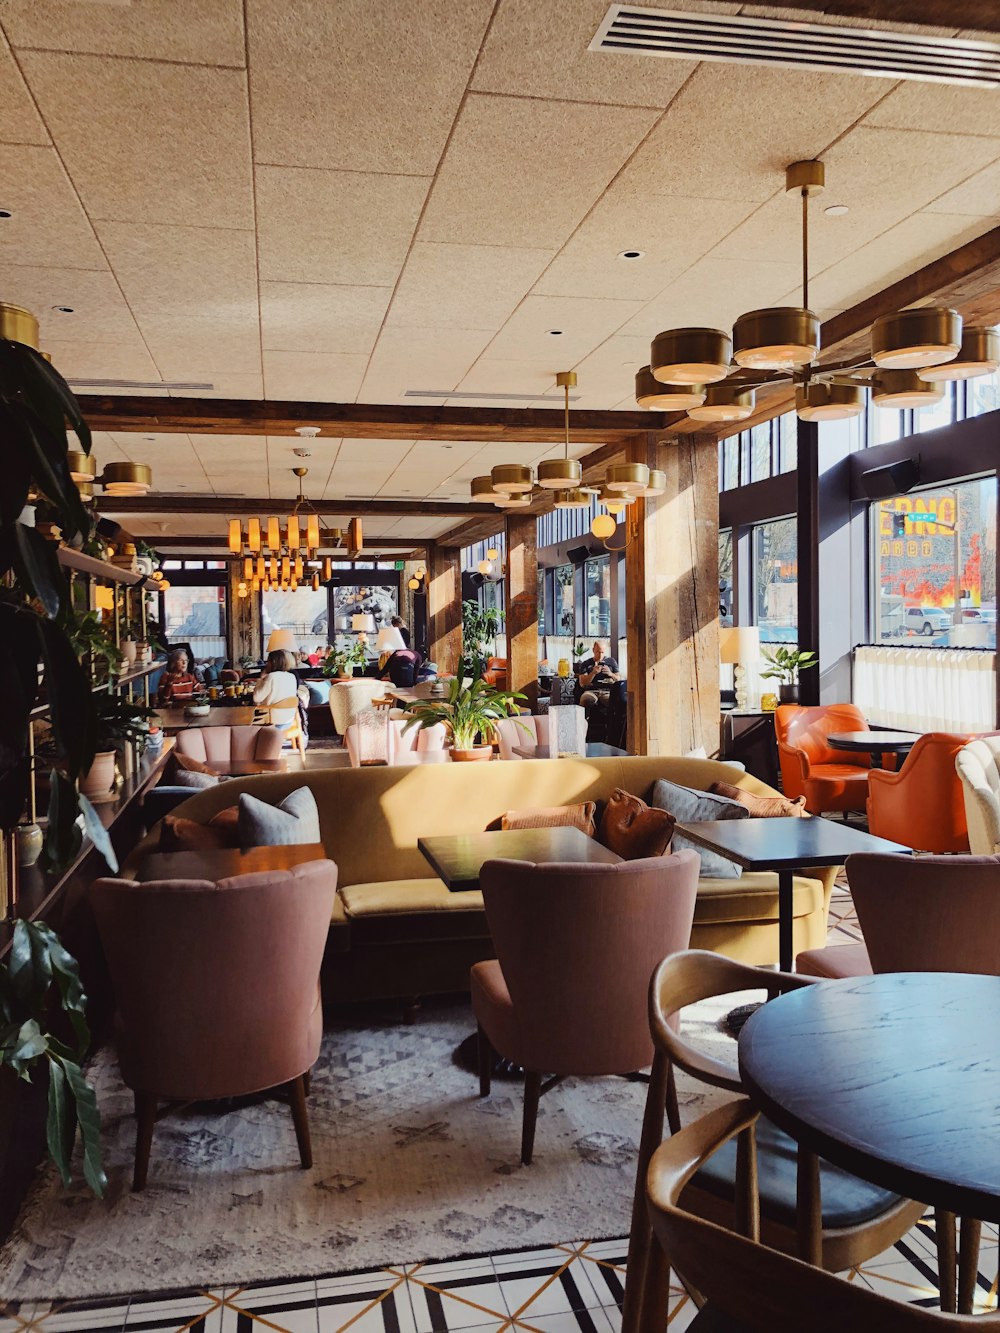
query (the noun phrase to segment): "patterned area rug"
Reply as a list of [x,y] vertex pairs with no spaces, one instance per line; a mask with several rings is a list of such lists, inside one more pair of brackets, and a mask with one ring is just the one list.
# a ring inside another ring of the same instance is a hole
[[[533,1165],[519,1165],[521,1086],[497,1081],[491,1097],[480,1101],[476,1077],[454,1065],[456,1044],[474,1027],[467,1003],[427,1006],[414,1027],[368,1018],[340,1024],[326,1036],[309,1097],[315,1167],[307,1173],[299,1168],[290,1113],[282,1103],[267,1102],[166,1118],[156,1127],[148,1188],[137,1196],[129,1191],[135,1134],[131,1095],[122,1085],[112,1051],[99,1053],[90,1070],[103,1116],[105,1162],[111,1186],[104,1201],[95,1200],[81,1183],[65,1191],[53,1170],[42,1170],[13,1235],[0,1254],[0,1299],[44,1300],[166,1290],[203,1284],[234,1285],[382,1266],[407,1258],[430,1260],[550,1245],[570,1236],[617,1237],[627,1233],[646,1086],[619,1078],[567,1079],[541,1101]],[[735,1060],[735,1046],[715,1025],[732,998],[699,1011],[686,1030],[723,1059]],[[680,1084],[683,1119],[693,1119],[726,1097],[712,1089]]]

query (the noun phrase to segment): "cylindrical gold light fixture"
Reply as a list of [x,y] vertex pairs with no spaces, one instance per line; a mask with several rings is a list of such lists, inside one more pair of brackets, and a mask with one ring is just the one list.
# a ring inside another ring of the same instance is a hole
[[77,486],[81,499],[86,502],[93,500],[94,496],[94,485],[90,482],[78,482]]
[[614,514],[623,512],[627,505],[634,504],[637,497],[635,495],[612,491],[604,484],[598,494],[598,502]]
[[295,556],[294,563],[294,576],[297,580],[302,581],[304,574],[304,567],[303,560],[300,554]]
[[496,493],[493,497],[493,503],[497,508],[502,509],[526,508],[531,504],[530,495],[523,493],[516,495],[512,495],[501,493]]
[[701,406],[689,409],[688,416],[694,420],[715,423],[724,423],[744,420],[753,414],[755,403],[755,391],[751,388],[744,388],[738,385],[717,384],[708,386],[705,401]]
[[281,540],[279,519],[275,516],[267,519],[267,546],[272,553],[278,553],[281,548]]
[[310,514],[307,516],[306,533],[306,541],[308,549],[314,552],[318,550],[320,543],[319,518],[317,514]]
[[114,462],[106,465],[100,479],[102,485],[107,494],[123,496],[143,495],[152,488],[152,471],[147,465],[129,462]]
[[228,547],[230,551],[236,554],[241,554],[243,543],[241,523],[238,518],[234,518],[229,521],[228,532]]
[[496,493],[494,492],[491,475],[474,477],[470,487],[472,501],[487,502],[494,502]]
[[696,327],[666,330],[655,337],[651,346],[650,371],[659,382],[676,385],[706,385],[724,379],[729,373],[733,347],[732,339],[726,332],[717,329]]
[[254,559],[248,556],[244,558],[243,565],[243,574],[244,580],[252,580],[254,573]]
[[528,492],[532,489],[532,475],[531,468],[525,465],[509,464],[500,464],[491,469],[491,479],[494,492],[509,495],[513,495]]
[[323,562],[323,573],[322,577],[324,582],[329,582],[332,577],[332,558],[326,557]]
[[256,566],[256,577],[262,581],[266,576],[266,563],[264,558],[262,555],[257,557]]
[[299,521],[297,515],[293,514],[289,516],[287,526],[287,545],[290,551],[298,550],[300,546]]
[[575,487],[556,492],[554,508],[562,510],[567,509],[577,509],[589,507],[591,500],[591,493]]
[[313,574],[311,581],[311,587],[313,591],[319,591],[321,584],[319,572]]
[[251,551],[257,553],[261,551],[261,527],[259,518],[252,518],[248,519],[247,544]]
[[872,400],[878,407],[899,409],[910,408],[917,410],[937,404],[943,399],[945,391],[943,384],[923,381],[913,369],[881,371],[875,376],[872,385]]
[[740,315],[736,321],[733,332],[734,359],[738,365],[749,368],[782,370],[807,364],[814,358],[820,348],[820,326],[818,318],[812,311],[797,307],[778,307],[756,310]]
[[649,481],[643,493],[645,496],[650,498],[662,495],[666,492],[667,484],[667,479],[664,471],[657,469],[650,469],[649,474]]
[[993,373],[1000,367],[1000,330],[994,327],[967,327],[963,328],[960,350],[954,360],[936,366],[919,368],[918,375],[922,380],[945,381],[955,381]]
[[71,477],[75,483],[93,484],[97,473],[96,461],[94,457],[79,451],[69,450],[66,455]]
[[823,421],[847,419],[860,415],[864,410],[864,391],[861,386],[836,383],[814,382],[797,386],[795,392],[795,411],[802,421]]
[[282,556],[280,564],[280,575],[282,583],[287,583],[290,577],[291,571],[290,559],[286,556]]
[[0,337],[12,341],[26,345],[37,351],[39,334],[37,318],[25,308],[0,301]]
[[604,486],[611,492],[634,496],[642,495],[649,483],[650,471],[646,464],[632,463],[611,465],[607,470]]
[[649,367],[644,367],[636,373],[635,379],[636,399],[638,405],[643,408],[653,410],[676,411],[685,410],[704,401],[705,391],[705,384],[678,384],[664,383],[655,377]]
[[880,369],[904,370],[941,365],[954,359],[960,350],[962,342],[962,319],[956,310],[944,307],[925,307],[900,311],[876,319],[871,330],[872,359]]
[[605,540],[613,536],[617,528],[617,523],[614,517],[608,513],[596,515],[592,520],[590,529],[592,534],[599,539]]
[[571,458],[547,459],[539,463],[537,471],[537,482],[540,487],[556,490],[569,489],[578,487],[582,480],[582,467],[579,461]]

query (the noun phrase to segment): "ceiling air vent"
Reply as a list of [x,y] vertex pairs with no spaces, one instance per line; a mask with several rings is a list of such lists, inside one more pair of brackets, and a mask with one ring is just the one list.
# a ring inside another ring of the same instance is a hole
[[159,381],[142,381],[95,379],[84,379],[69,377],[66,381],[74,387],[106,390],[127,389],[190,391],[212,391],[215,385],[210,383]]
[[588,50],[622,52],[687,60],[771,65],[897,79],[910,79],[991,88],[1000,87],[1000,44],[776,19],[635,8],[624,4],[612,4]]
[[[539,401],[552,391],[548,390],[529,394],[456,391],[450,390],[411,390],[405,390],[403,396],[415,398],[439,398],[500,401],[524,402],[529,403]],[[570,395],[570,401],[576,401],[580,395]],[[563,400],[560,396],[558,403],[562,405]]]

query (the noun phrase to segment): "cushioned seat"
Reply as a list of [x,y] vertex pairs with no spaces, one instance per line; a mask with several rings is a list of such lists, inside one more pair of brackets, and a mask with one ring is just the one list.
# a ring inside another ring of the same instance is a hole
[[832,810],[864,812],[867,803],[869,762],[868,755],[853,756],[846,752],[836,750],[827,743],[827,735],[842,732],[869,731],[869,726],[861,711],[850,703],[818,707],[780,706],[775,713],[775,728],[784,793],[790,800],[804,794],[807,808],[813,815]]
[[[778,888],[775,874],[768,872],[744,872],[739,879],[700,878],[698,884],[698,896],[695,909],[695,924],[701,924],[746,921],[751,913],[756,920],[769,919],[778,920]],[[824,908],[824,886],[819,880],[796,875],[793,880],[793,917],[803,917]]]
[[[756,1124],[757,1158],[761,1215],[792,1230],[796,1224],[797,1143],[761,1115]],[[823,1230],[860,1226],[875,1219],[900,1202],[901,1197],[847,1173],[822,1159],[820,1165]],[[731,1203],[736,1169],[737,1142],[734,1138],[721,1147],[699,1170],[691,1184]]]
[[450,892],[442,881],[436,878],[415,878],[355,884],[342,887],[341,894],[348,917],[353,918],[375,915],[457,911],[483,908],[483,896],[480,890]]
[[863,943],[836,945],[800,952],[796,959],[796,973],[828,979],[840,979],[871,975],[872,968],[867,949]]

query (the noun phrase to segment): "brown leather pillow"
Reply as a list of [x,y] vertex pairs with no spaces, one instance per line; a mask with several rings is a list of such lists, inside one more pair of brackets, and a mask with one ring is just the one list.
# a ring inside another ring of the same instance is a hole
[[669,851],[675,823],[674,816],[665,811],[652,808],[639,798],[621,789],[615,789],[606,804],[600,826],[599,841],[626,861],[662,855]]
[[218,772],[205,763],[185,754],[178,753],[176,749],[170,752],[165,768],[164,783],[169,786],[179,770],[202,773],[208,775],[218,776]]
[[712,784],[709,790],[714,794],[739,802],[747,809],[751,817],[809,817],[805,807],[806,797],[802,795],[792,800],[780,795],[776,796],[759,795],[745,791],[739,787],[723,782],[717,782]]
[[237,848],[239,844],[237,829],[238,807],[234,805],[223,809],[206,824],[201,824],[194,820],[178,816],[168,815],[162,820],[159,850],[163,852],[195,851]]
[[574,827],[579,829],[590,837],[594,837],[596,804],[593,800],[573,805],[507,811],[501,816],[500,825],[501,830],[561,827]]

